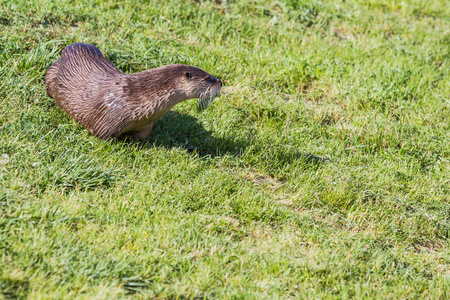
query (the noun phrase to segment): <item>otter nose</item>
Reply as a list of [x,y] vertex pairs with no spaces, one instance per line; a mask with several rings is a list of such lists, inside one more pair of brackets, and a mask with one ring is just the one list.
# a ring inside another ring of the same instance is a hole
[[222,81],[214,76],[212,75],[210,75],[209,81],[212,83],[216,83],[218,82],[221,88],[222,86]]

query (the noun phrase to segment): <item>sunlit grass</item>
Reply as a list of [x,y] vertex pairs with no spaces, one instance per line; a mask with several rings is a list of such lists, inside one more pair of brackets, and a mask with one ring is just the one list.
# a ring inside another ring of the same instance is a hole
[[[147,1],[1,1],[0,11],[0,287],[5,297],[34,298],[119,298],[128,296],[146,298],[434,298],[449,298],[450,172],[450,75],[450,8],[445,1]],[[173,63],[196,65],[224,81],[223,92],[206,111],[197,112],[197,100],[184,102],[156,123],[152,136],[145,145],[123,138],[108,143],[97,139],[53,105],[45,93],[44,74],[66,45],[75,42],[94,43],[121,71],[130,73]]]

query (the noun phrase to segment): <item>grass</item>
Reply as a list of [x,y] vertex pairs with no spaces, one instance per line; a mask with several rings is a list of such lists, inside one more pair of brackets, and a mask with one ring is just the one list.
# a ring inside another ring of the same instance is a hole
[[[450,9],[445,0],[295,1],[121,1],[50,1],[0,0],[0,288],[4,298],[246,298],[411,298],[448,299],[450,287],[449,251],[450,219]],[[44,79],[47,68],[59,57],[61,49],[73,42],[94,43],[122,72],[135,72],[171,63],[193,64],[224,80],[223,92],[204,113],[198,113],[194,99],[179,105],[158,122],[145,146],[122,138],[110,143],[97,139],[55,107],[45,93]]]

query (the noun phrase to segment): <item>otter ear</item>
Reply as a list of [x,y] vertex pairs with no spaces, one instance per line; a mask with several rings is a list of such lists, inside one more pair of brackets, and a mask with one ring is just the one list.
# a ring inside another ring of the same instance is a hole
[[186,79],[190,80],[192,78],[192,74],[188,72],[186,72],[185,75]]

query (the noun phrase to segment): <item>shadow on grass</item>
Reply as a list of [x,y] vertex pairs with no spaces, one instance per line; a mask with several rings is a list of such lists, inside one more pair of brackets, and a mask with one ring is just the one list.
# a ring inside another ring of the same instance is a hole
[[[280,164],[288,164],[295,160],[299,160],[309,162],[326,162],[330,160],[309,154],[298,151],[290,152],[283,151],[277,147],[272,147],[271,151],[264,149],[262,144],[253,137],[249,137],[245,140],[235,138],[237,137],[227,138],[213,137],[196,118],[189,115],[182,114],[176,111],[170,111],[156,123],[151,136],[142,146],[147,147],[153,146],[170,148],[173,147],[187,150],[189,152],[197,153],[201,157],[213,157],[227,155],[237,157],[241,156],[245,153],[257,156],[265,157],[270,161],[276,161]],[[140,143],[126,135],[118,138],[118,140],[128,143]]]
[[150,137],[145,143],[141,143],[128,135],[124,134],[116,139],[120,142],[134,144],[138,144],[144,147],[157,146],[155,147],[178,148],[183,149],[189,152],[194,152],[198,153],[200,157],[213,157],[225,155],[239,156],[247,146],[246,142],[230,139],[213,137],[195,117],[174,111],[170,111],[159,120],[158,120],[153,128],[153,131]]

